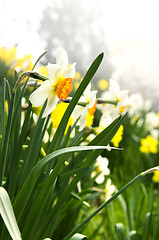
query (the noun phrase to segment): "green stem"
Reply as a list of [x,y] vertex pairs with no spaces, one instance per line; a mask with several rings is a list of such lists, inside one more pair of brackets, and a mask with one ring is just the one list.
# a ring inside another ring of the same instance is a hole
[[117,192],[108,200],[101,205],[90,215],[82,222],[67,235],[63,240],[68,240],[76,233],[87,223],[99,212],[105,207],[113,200],[117,197],[129,187],[137,181],[137,180],[146,175],[154,172],[155,171],[159,171],[159,166],[155,166],[157,167],[154,167],[143,172],[138,175],[133,179]]
[[108,103],[109,104],[117,105],[117,101],[113,100],[107,100],[97,99],[97,103],[100,104]]
[[[117,105],[117,101],[109,100],[105,100],[97,99],[97,104],[102,104],[106,103],[110,104]],[[89,103],[85,102],[78,102],[77,105],[79,105],[83,107],[84,107]],[[71,98],[69,98],[65,100],[62,100],[62,102],[67,103],[71,103],[69,102],[73,99]]]
[[68,240],[76,233],[87,223],[99,212],[105,207],[113,200],[123,192],[130,186],[143,176],[146,175],[142,173],[138,175],[122,188],[116,193],[107,201],[105,202],[101,205],[90,215],[82,222],[67,235],[63,240]]
[[26,72],[25,72],[21,75],[20,76],[17,81],[13,89],[13,92],[15,92],[17,88],[20,83],[21,81],[22,83],[22,80],[26,77],[30,77],[36,79],[42,80],[43,81],[48,80],[48,77],[47,77],[36,72],[30,71]]

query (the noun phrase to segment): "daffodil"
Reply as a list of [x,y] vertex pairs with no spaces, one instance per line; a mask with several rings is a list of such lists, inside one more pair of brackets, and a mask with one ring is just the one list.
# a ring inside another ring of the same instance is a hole
[[140,151],[144,153],[155,153],[153,154],[157,153],[158,149],[158,140],[153,138],[151,135],[147,135],[146,138],[142,138],[140,142],[141,142]]
[[109,177],[106,183],[104,191],[105,195],[105,201],[106,201],[111,198],[112,194],[114,193],[116,189],[115,185],[113,185],[111,180]]
[[98,82],[98,88],[102,91],[106,90],[107,89],[109,84],[107,80],[105,79],[100,79]]
[[119,147],[119,144],[122,139],[123,131],[124,128],[123,125],[121,125],[115,135],[112,139],[111,141],[115,147]]
[[153,182],[158,183],[159,183],[159,171],[154,171],[153,177],[152,178]]
[[29,99],[34,106],[37,107],[42,106],[47,99],[47,104],[43,114],[42,117],[46,117],[47,116],[55,109],[57,104],[59,100],[67,99],[69,93],[72,91],[73,85],[72,86],[73,79],[75,75],[75,63],[73,63],[69,68],[68,65],[68,57],[67,53],[63,48],[59,48],[58,52],[57,53],[56,64],[50,64],[50,62],[47,66],[47,71],[49,80],[45,80],[38,89],[37,89],[31,94]]
[[72,116],[74,119],[78,119],[76,118],[80,117],[80,124],[79,131],[80,131],[85,127],[86,123],[86,116],[89,111],[90,116],[91,115],[95,115],[94,114],[96,110],[96,96],[97,92],[96,90],[92,91],[91,90],[91,84],[89,83],[83,94],[80,98],[79,102],[84,103],[86,105],[85,107],[77,105],[76,106],[72,114]]
[[[63,103],[59,103],[53,111],[51,115],[51,117],[53,128],[57,129],[60,123],[67,108],[69,104],[70,103],[65,103],[61,102]],[[66,129],[67,132],[68,128],[68,127],[73,125],[73,118],[70,116]]]
[[112,116],[111,115],[107,116],[106,116],[103,114],[99,122],[99,126],[95,128],[96,135],[97,134],[98,134],[103,131],[106,127],[112,123]]
[[106,157],[98,156],[98,159],[97,157],[95,165],[96,169],[92,172],[92,177],[94,177],[97,175],[96,179],[95,177],[95,182],[98,184],[99,184],[103,183],[105,179],[105,175],[109,175],[110,173],[110,171],[108,167],[109,162],[107,158]]
[[120,90],[120,87],[118,83],[114,80],[110,79],[109,83],[109,87],[108,91],[105,92],[101,95],[102,99],[106,100],[110,100],[118,102],[117,103],[116,105],[110,104],[104,104],[102,108],[101,109],[104,115],[109,116],[111,113],[113,117],[114,118],[118,117],[117,116],[122,114],[123,115],[126,111],[127,106],[128,102],[128,91],[126,90]]

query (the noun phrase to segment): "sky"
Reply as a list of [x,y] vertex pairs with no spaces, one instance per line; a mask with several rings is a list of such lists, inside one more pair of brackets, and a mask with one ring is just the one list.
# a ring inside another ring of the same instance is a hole
[[[109,45],[113,46],[115,42],[126,39],[136,39],[159,42],[159,33],[158,29],[159,17],[158,10],[159,4],[158,0],[102,0],[98,2],[103,5],[103,17],[104,15],[103,27],[106,33],[106,39]],[[4,45],[8,46],[12,45],[17,42],[24,42],[28,41],[28,45],[32,46],[34,45],[31,41],[31,36],[35,37],[35,42],[37,42],[38,38],[35,33],[39,25],[39,21],[42,17],[43,10],[47,3],[52,0],[13,0],[0,0],[0,18],[1,22],[0,27],[0,45]],[[90,7],[89,6],[92,0],[85,0],[86,7]]]
[[[111,58],[111,63],[115,66],[115,71],[112,76],[114,79],[121,80],[121,83],[125,83],[125,87],[129,86],[132,90],[138,87],[140,91],[145,88],[144,94],[149,98],[149,92],[153,92],[156,97],[158,96],[159,84],[159,33],[158,29],[159,17],[158,11],[159,7],[159,0],[99,0],[97,4],[102,4],[103,14],[102,16],[103,28],[105,32],[105,36]],[[34,60],[45,50],[45,42],[42,41],[36,32],[43,15],[42,15],[45,5],[54,0],[0,0],[0,47],[5,46],[10,47],[18,43],[19,56],[26,54],[32,54]],[[87,9],[89,7],[93,0],[86,0],[84,2]],[[129,78],[129,82],[125,80]]]

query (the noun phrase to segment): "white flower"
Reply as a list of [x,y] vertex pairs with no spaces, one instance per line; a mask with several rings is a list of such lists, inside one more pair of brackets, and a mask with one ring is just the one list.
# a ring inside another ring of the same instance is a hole
[[144,100],[141,94],[139,93],[134,93],[130,95],[128,101],[128,112],[129,116],[134,116],[134,115],[138,117],[139,115],[140,117],[141,111],[145,110],[143,111],[149,111],[151,107],[151,102],[148,100],[144,101]]
[[126,108],[128,103],[128,90],[120,90],[119,84],[114,80],[110,79],[109,83],[109,87],[108,91],[102,94],[102,99],[107,100],[117,101],[117,105],[110,104],[106,104],[102,109],[103,114],[107,116],[109,116],[111,113],[113,116],[113,118],[115,118],[120,114],[124,114],[126,112]]
[[34,106],[37,107],[43,105],[47,98],[47,104],[42,117],[46,117],[48,115],[55,109],[57,104],[59,100],[62,100],[67,98],[69,93],[72,91],[72,82],[75,75],[75,63],[71,65],[72,66],[68,68],[68,56],[66,52],[63,48],[59,48],[57,55],[56,62],[56,64],[51,64],[49,63],[47,67],[48,76],[49,80],[44,81],[41,86],[30,95],[29,99]]
[[95,180],[96,183],[99,184],[103,183],[105,179],[105,175],[109,175],[110,173],[110,171],[108,167],[109,162],[107,158],[106,157],[98,156],[98,158],[96,160],[95,166],[96,168],[94,172],[93,170],[92,177],[95,177],[97,173],[98,175]]
[[[80,124],[79,131],[80,131],[85,127],[86,121],[86,116],[88,111],[90,111],[90,114],[93,115],[96,108],[94,108],[94,107],[96,103],[96,97],[97,91],[95,90],[96,91],[91,91],[91,84],[89,83],[82,96],[80,97],[79,102],[85,103],[86,105],[85,107],[77,105],[76,106],[72,114],[72,116],[75,120],[76,119],[80,116]],[[93,109],[92,113],[91,110],[91,109]]]
[[114,193],[116,189],[114,185],[112,183],[110,178],[109,178],[106,183],[104,191],[105,195],[105,201],[106,201],[111,198],[112,194]]
[[101,132],[112,123],[113,119],[112,121],[112,116],[108,116],[102,115],[102,116],[99,122],[99,126],[95,129],[95,132],[98,134]]
[[159,126],[159,117],[156,113],[152,111],[153,112],[149,112],[146,114],[145,121],[145,127],[147,131],[150,131],[154,129],[154,128],[158,128]]

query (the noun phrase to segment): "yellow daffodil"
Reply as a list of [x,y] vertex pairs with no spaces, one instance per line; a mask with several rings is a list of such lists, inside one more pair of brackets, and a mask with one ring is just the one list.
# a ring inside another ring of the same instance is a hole
[[139,141],[141,142],[140,151],[144,153],[155,153],[153,154],[157,153],[158,147],[157,148],[158,144],[158,140],[154,139],[151,135],[147,135],[147,137],[145,138],[143,138]]
[[86,127],[89,127],[93,125],[93,123],[94,115],[92,115],[88,112],[87,111],[86,118]]
[[8,65],[12,64],[14,62],[12,61],[16,59],[16,47],[11,48],[7,48],[3,47],[1,48],[0,49],[0,57],[2,61],[3,61]]
[[107,89],[109,84],[107,80],[105,79],[100,79],[98,82],[98,86],[99,90],[103,91]]
[[123,125],[121,125],[115,135],[112,139],[111,141],[115,147],[119,147],[119,144],[122,139],[123,131],[124,128]]
[[159,171],[154,171],[153,177],[152,178],[153,182],[158,183],[159,183]]
[[[52,125],[53,123],[53,128],[57,128],[59,125],[66,110],[69,104],[67,103],[59,103],[53,111],[51,115]],[[73,125],[73,118],[70,116],[66,129],[67,132],[68,127]]]
[[72,91],[73,85],[72,86],[73,79],[75,75],[75,63],[71,65],[72,66],[68,68],[68,57],[67,53],[63,48],[59,48],[57,55],[56,62],[56,64],[51,64],[49,63],[47,67],[47,71],[49,80],[45,80],[37,90],[36,90],[31,94],[29,99],[34,106],[37,107],[41,106],[47,99],[47,104],[42,117],[46,117],[47,116],[55,109],[57,104],[59,100],[67,99],[69,93]]

